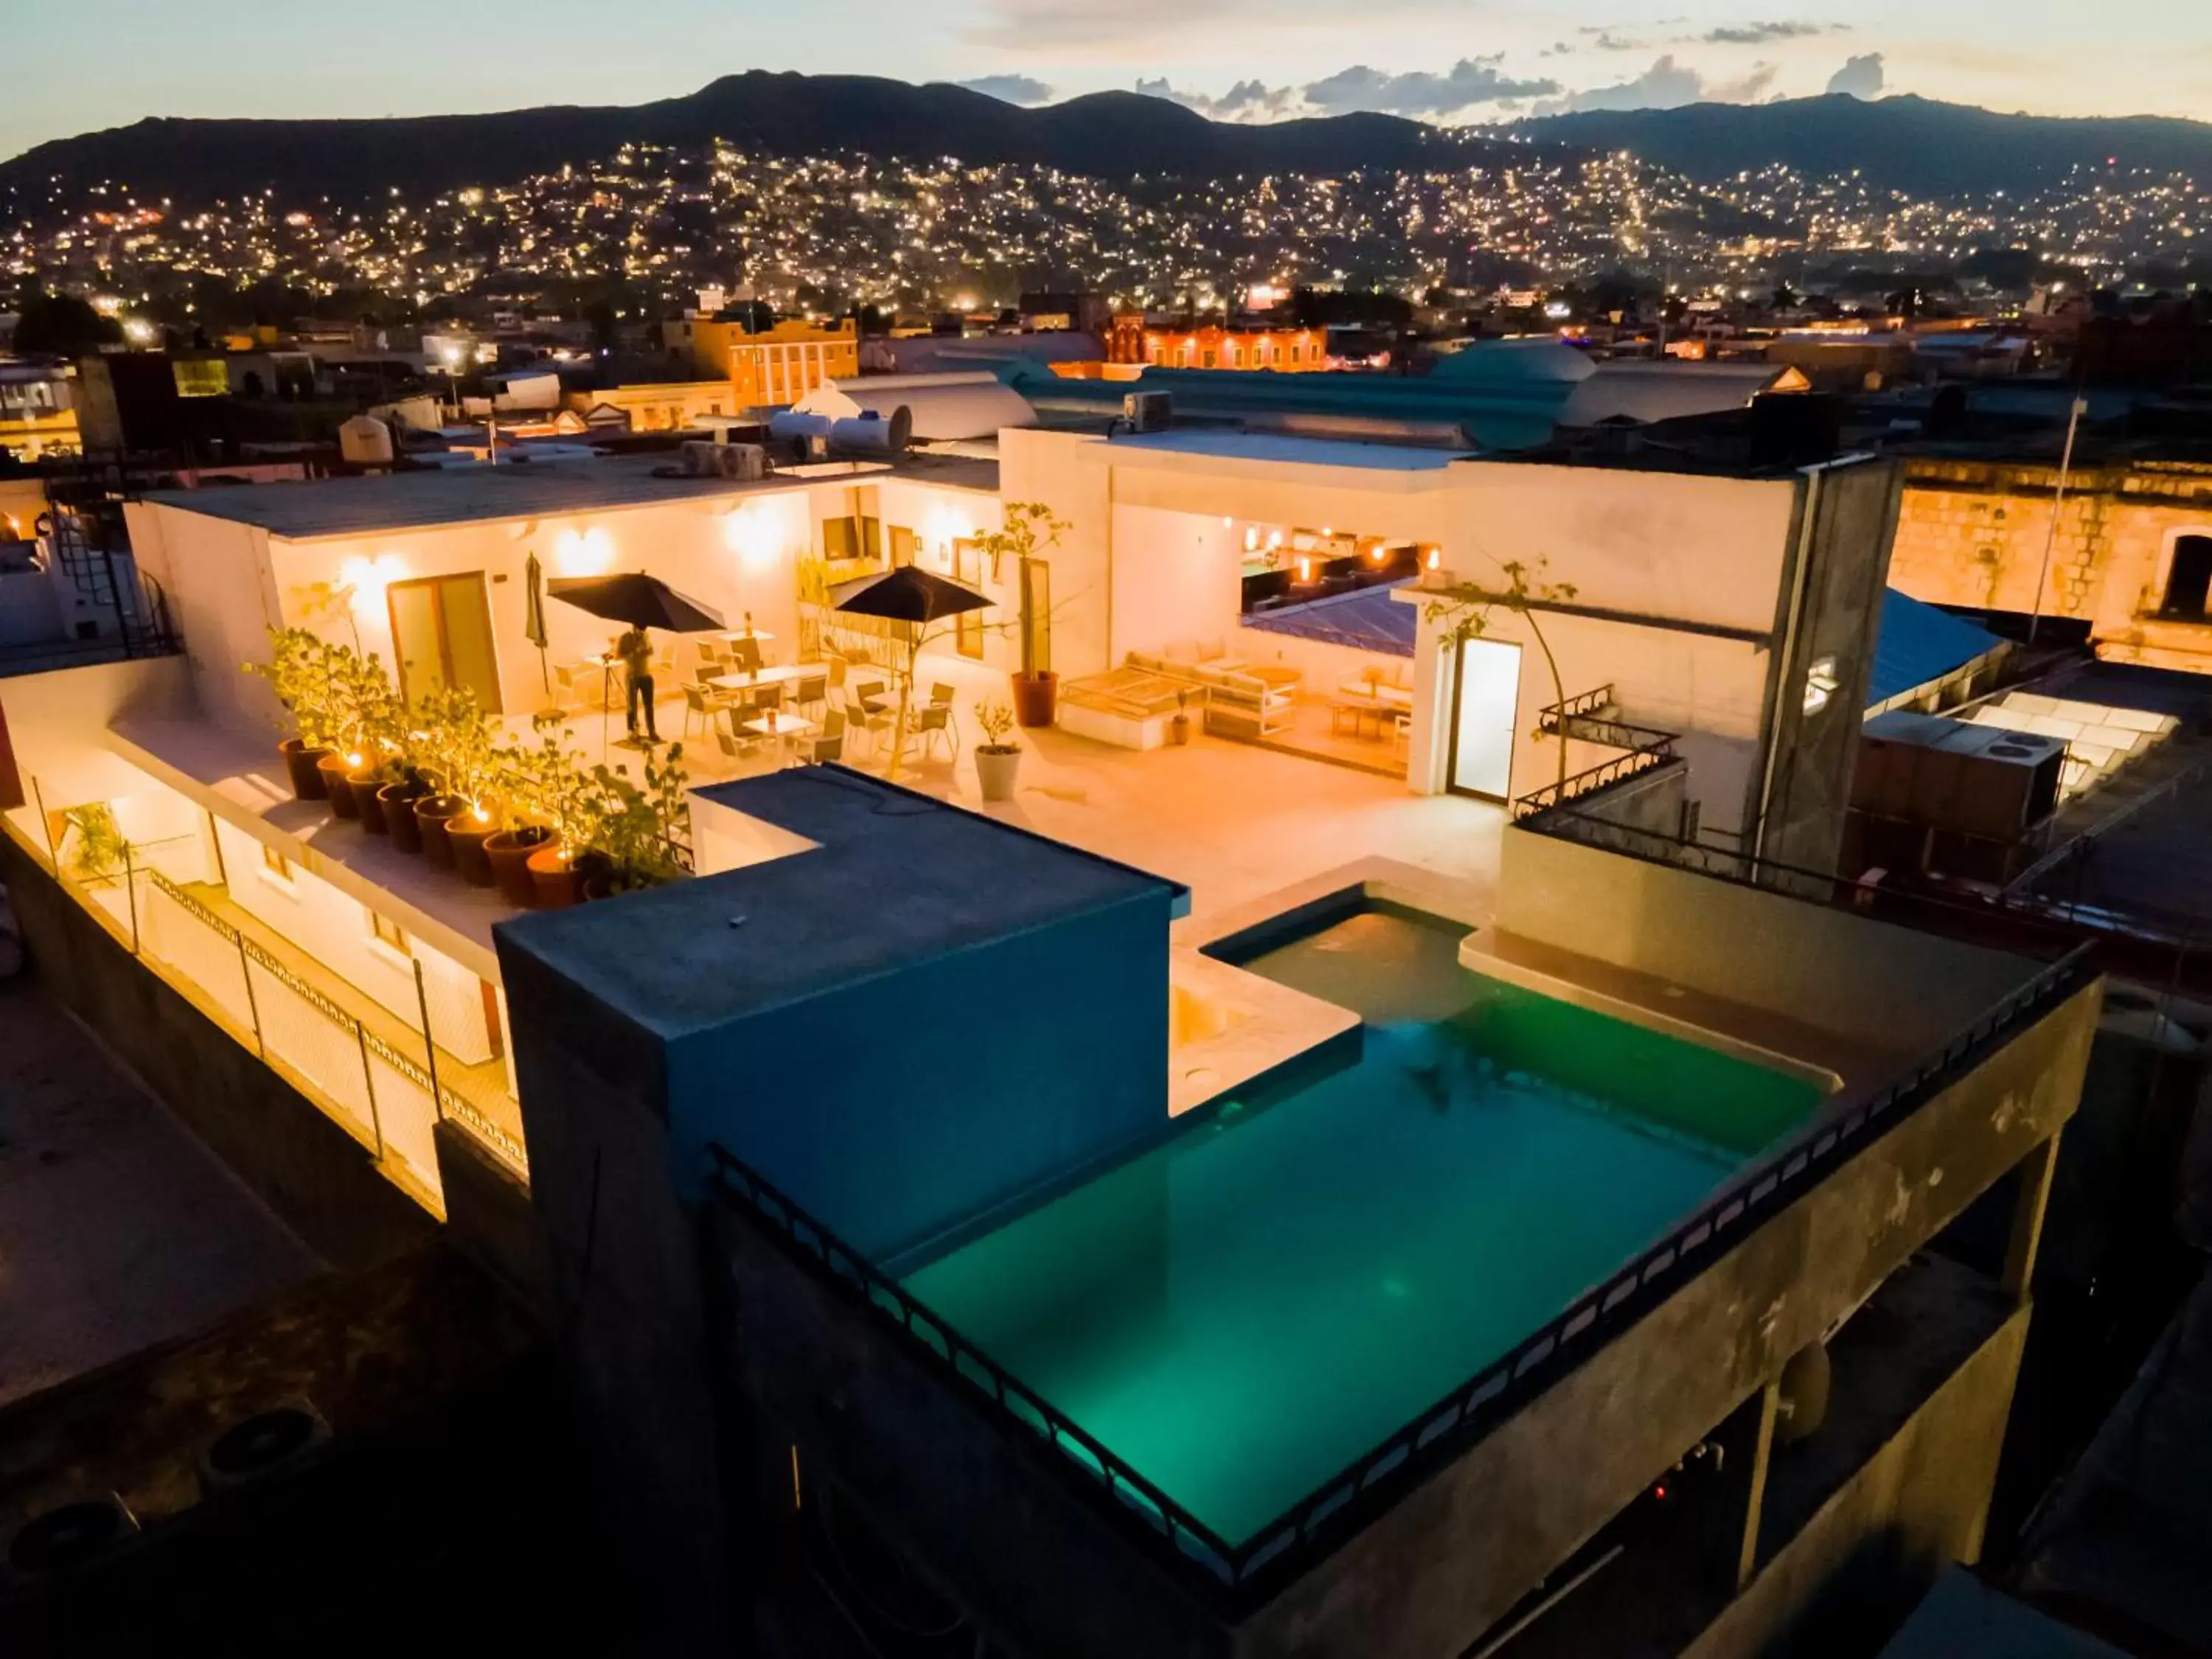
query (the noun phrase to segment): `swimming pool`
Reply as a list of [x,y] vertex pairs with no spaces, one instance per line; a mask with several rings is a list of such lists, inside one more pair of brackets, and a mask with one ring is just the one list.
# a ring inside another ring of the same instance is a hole
[[1512,1346],[1682,1218],[1766,1146],[1813,1115],[1823,1094],[1817,1084],[1469,972],[1456,959],[1463,927],[1370,902],[1236,957],[1246,969],[1355,1010],[1364,1024],[1325,1069],[1296,1068],[1187,1117],[1167,1141],[905,1276],[908,1291],[1230,1543],[1243,1542],[1297,1500]]

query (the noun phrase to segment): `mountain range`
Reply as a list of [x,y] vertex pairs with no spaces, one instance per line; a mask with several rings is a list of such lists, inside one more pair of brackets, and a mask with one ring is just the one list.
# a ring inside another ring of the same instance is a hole
[[139,198],[198,202],[272,188],[282,197],[357,198],[396,188],[410,194],[505,181],[603,158],[631,142],[698,147],[719,138],[749,149],[794,157],[857,150],[891,158],[1040,165],[1110,179],[1153,173],[1193,178],[1465,166],[1519,143],[1629,152],[1704,181],[1778,162],[1813,173],[1859,173],[1871,185],[1918,195],[2028,191],[2082,163],[2212,174],[2212,125],[2160,117],[2065,119],[2004,114],[1902,95],[1869,102],[1838,94],[1769,103],[1559,114],[1490,128],[1440,128],[1393,116],[1360,113],[1258,125],[1215,122],[1179,105],[1133,93],[1106,92],[1026,109],[959,87],[867,77],[754,71],[720,78],[691,95],[633,106],[555,106],[484,114],[382,119],[258,120],[158,118],[40,145],[0,166],[0,187],[25,211],[102,182],[120,182]]

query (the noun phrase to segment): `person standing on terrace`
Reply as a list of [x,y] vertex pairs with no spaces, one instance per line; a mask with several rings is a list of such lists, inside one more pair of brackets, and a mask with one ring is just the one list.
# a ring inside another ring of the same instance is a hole
[[647,629],[637,625],[626,631],[616,642],[615,652],[623,663],[626,689],[626,715],[629,734],[634,739],[640,738],[640,709],[642,703],[645,742],[652,745],[659,744],[654,712],[654,682]]

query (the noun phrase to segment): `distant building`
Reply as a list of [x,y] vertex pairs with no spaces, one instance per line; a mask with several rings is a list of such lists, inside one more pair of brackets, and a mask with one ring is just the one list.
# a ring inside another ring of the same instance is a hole
[[672,431],[690,428],[704,419],[732,416],[742,405],[727,380],[713,380],[630,385],[568,392],[563,406],[584,416],[591,425],[623,424],[635,432]]
[[1103,336],[1112,325],[1112,309],[1103,295],[1095,291],[1071,292],[1032,291],[1021,294],[1018,309],[1022,327],[1031,331],[1073,331]]
[[2086,626],[2099,656],[2112,660],[2212,673],[2212,465],[2179,459],[2121,458],[2072,469],[2055,535],[2051,531],[2059,470],[2047,459],[1925,457],[1911,459],[1893,566],[1894,585],[1916,598],[1945,605],[2033,615]]
[[1201,369],[1237,370],[1267,369],[1280,373],[1315,372],[1328,368],[1328,345],[1324,330],[1289,327],[1227,327],[1212,324],[1184,327],[1153,325],[1140,314],[1127,312],[1114,318],[1108,335],[1107,356],[1109,362]]
[[699,318],[665,325],[663,340],[671,352],[689,357],[692,373],[700,379],[720,378],[732,383],[737,407],[792,404],[827,381],[859,374],[857,325],[849,318],[827,327],[799,319],[786,319],[761,332],[748,331],[742,322]]
[[0,362],[0,448],[32,460],[48,452],[74,452],[79,446],[79,425],[65,366]]

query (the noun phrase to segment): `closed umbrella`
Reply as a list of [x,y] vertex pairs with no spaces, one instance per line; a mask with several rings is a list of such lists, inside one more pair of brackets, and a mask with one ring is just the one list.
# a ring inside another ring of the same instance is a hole
[[[556,579],[546,585],[549,596],[609,620],[621,622],[635,628],[682,632],[718,631],[725,626],[720,617],[681,595],[659,579],[635,571],[602,577]],[[610,696],[603,696],[602,753],[606,748]]]
[[907,663],[900,678],[900,695],[887,779],[895,780],[902,760],[909,714],[913,683],[921,650],[927,640],[929,625],[989,606],[993,602],[977,590],[909,564],[880,575],[844,583],[833,589],[834,610],[846,614],[871,616],[909,624]]
[[526,638],[541,652],[541,678],[545,689],[550,691],[550,673],[545,657],[549,639],[544,609],[544,580],[542,565],[533,550],[526,560]]

